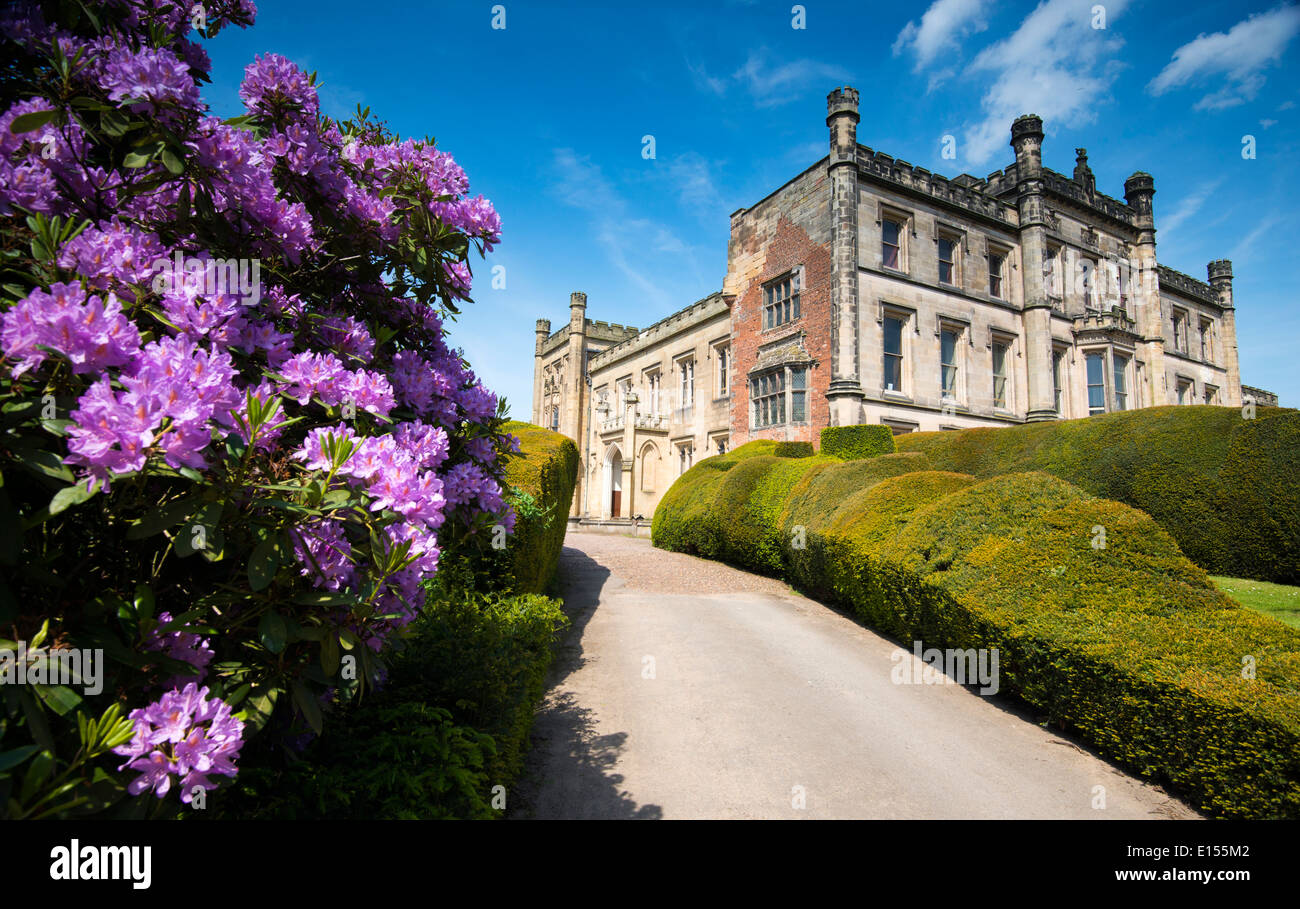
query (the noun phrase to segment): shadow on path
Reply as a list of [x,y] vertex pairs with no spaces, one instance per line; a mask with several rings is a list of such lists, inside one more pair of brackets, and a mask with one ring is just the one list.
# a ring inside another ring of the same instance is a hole
[[565,613],[571,622],[548,673],[547,692],[538,710],[530,737],[530,747],[523,772],[515,787],[507,817],[514,819],[544,818],[661,819],[663,810],[657,805],[637,805],[622,788],[623,776],[612,771],[627,742],[627,732],[597,735],[594,712],[580,705],[572,693],[561,689],[565,680],[587,662],[582,643],[585,630],[599,605],[600,595],[610,577],[609,570],[575,548],[563,547],[557,574]]

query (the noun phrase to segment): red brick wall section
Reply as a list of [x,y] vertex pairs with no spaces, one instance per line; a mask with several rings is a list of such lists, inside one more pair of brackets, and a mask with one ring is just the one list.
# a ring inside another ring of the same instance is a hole
[[[828,250],[816,244],[806,232],[782,215],[778,223],[775,235],[761,252],[764,263],[761,273],[738,294],[732,304],[731,321],[734,384],[730,418],[732,447],[757,439],[767,439],[818,442],[821,428],[829,426],[829,407],[826,397],[830,381],[831,279],[832,260]],[[803,330],[805,348],[815,361],[809,372],[809,412],[812,422],[792,427],[787,425],[750,432],[748,371],[755,365],[758,347]],[[762,326],[763,283],[780,275],[797,265],[804,266],[804,284],[801,294],[800,319],[766,332]],[[751,232],[747,242],[763,242]]]

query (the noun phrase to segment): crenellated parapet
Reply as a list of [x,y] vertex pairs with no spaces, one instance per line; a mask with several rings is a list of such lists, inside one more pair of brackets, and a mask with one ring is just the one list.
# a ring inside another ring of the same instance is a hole
[[878,152],[866,146],[858,145],[857,156],[859,171],[864,175],[908,191],[926,196],[994,221],[1009,228],[1017,225],[1015,208],[981,190],[982,185],[973,177],[950,179],[882,152]]
[[1217,291],[1208,284],[1164,265],[1157,265],[1157,273],[1161,290],[1171,289],[1198,300],[1220,306],[1220,297]]

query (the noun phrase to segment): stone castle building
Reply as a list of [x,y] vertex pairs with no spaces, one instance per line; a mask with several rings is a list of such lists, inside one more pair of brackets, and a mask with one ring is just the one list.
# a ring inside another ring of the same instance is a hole
[[[642,330],[587,319],[585,293],[572,294],[568,324],[553,333],[547,319],[537,323],[532,421],[577,440],[583,461],[571,516],[596,520],[648,518],[672,481],[699,459],[756,438],[817,442],[823,426],[881,422],[899,433],[1065,419],[1162,404],[1242,405],[1230,261],[1212,260],[1204,282],[1157,263],[1153,176],[1137,171],[1125,181],[1123,202],[1099,191],[1082,147],[1071,177],[1042,166],[1042,119],[1023,115],[1010,126],[1014,163],[981,179],[968,174],[949,179],[857,143],[858,91],[845,86],[828,95],[829,154],[757,203],[731,215],[728,269],[721,290]],[[1277,397],[1249,388],[1260,404]]]

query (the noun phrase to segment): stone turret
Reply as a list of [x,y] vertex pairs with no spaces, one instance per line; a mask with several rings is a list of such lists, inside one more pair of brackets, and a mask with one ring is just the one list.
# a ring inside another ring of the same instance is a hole
[[1155,244],[1155,234],[1153,210],[1154,180],[1151,174],[1139,171],[1129,177],[1125,182],[1125,197],[1127,204],[1136,211],[1135,225],[1139,232],[1139,243]]
[[1221,328],[1220,332],[1228,387],[1225,391],[1225,404],[1229,406],[1240,406],[1242,402],[1239,359],[1235,321],[1235,307],[1232,284],[1233,280],[1232,262],[1227,259],[1215,259],[1207,264],[1208,282],[1215,291],[1223,308]]
[[830,345],[831,375],[827,394],[831,425],[852,425],[860,422],[865,395],[861,385],[858,343],[858,216],[859,208],[856,128],[860,118],[858,110],[859,94],[856,89],[846,86],[828,93],[827,103],[830,150],[828,173],[831,185],[831,334]]
[[1233,308],[1233,294],[1232,287],[1233,275],[1231,259],[1217,259],[1209,262],[1207,266],[1208,283],[1215,289],[1219,296],[1221,304],[1226,308]]
[[536,323],[535,356],[534,381],[531,423],[538,425],[543,425],[544,418],[543,409],[543,348],[550,333],[551,323],[546,319],[539,319]]
[[1052,371],[1051,305],[1047,293],[1046,273],[1047,248],[1042,161],[1043,124],[1039,115],[1027,114],[1019,117],[1012,123],[1010,143],[1016,155],[1017,196],[1023,264],[1022,275],[1025,312],[1024,319],[1026,338],[1025,350],[1028,384],[1027,421],[1043,421],[1057,418]]
[[1015,152],[1018,172],[1021,179],[1040,177],[1042,164],[1041,149],[1044,136],[1042,119],[1037,114],[1027,114],[1019,117],[1012,123],[1010,144]]
[[[588,399],[590,392],[586,383],[587,372],[586,351],[587,346],[586,293],[576,291],[571,293],[567,362],[560,432],[573,440],[583,451],[587,422]],[[581,493],[580,484],[586,479],[580,476],[578,491],[574,498],[571,514],[576,517],[580,512]]]
[[1137,243],[1133,246],[1130,267],[1129,291],[1133,299],[1132,309],[1137,325],[1138,333],[1144,340],[1137,345],[1138,357],[1144,361],[1148,400],[1157,405],[1172,402],[1164,360],[1164,314],[1161,309],[1156,253],[1156,234],[1153,208],[1154,180],[1150,173],[1139,171],[1132,174],[1124,183],[1126,202],[1135,213],[1133,224],[1137,231]]
[[856,160],[856,128],[860,120],[859,109],[859,92],[854,88],[846,86],[834,90],[828,94],[827,100],[828,112],[826,123],[830,130],[830,142],[832,158],[832,164]]

